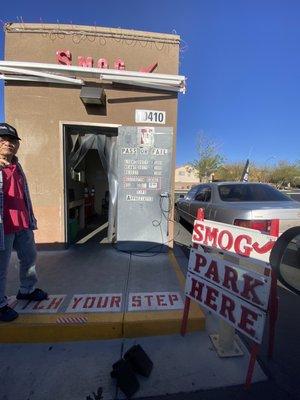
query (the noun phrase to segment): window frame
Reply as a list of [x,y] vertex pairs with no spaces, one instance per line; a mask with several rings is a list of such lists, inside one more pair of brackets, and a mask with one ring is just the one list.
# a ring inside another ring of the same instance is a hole
[[[212,189],[210,185],[201,185],[201,186],[198,190],[194,198],[195,201],[198,201],[203,203],[207,203],[211,202],[212,196]],[[197,200],[196,198],[199,193],[205,191],[206,191],[209,190],[209,195],[210,193],[208,200],[206,195],[205,200]]]

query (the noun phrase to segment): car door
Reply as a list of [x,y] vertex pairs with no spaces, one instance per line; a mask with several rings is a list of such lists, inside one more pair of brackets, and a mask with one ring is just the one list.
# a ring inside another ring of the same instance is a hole
[[196,219],[197,212],[199,208],[203,208],[204,209],[204,213],[205,219],[210,219],[211,205],[211,197],[212,191],[210,185],[206,184],[199,186],[196,194],[193,201],[191,203],[190,208],[190,212]]
[[184,198],[178,200],[177,207],[178,213],[179,211],[179,216],[190,223],[193,223],[193,218],[190,214],[190,205],[194,198],[197,192],[197,187],[193,187],[187,194]]

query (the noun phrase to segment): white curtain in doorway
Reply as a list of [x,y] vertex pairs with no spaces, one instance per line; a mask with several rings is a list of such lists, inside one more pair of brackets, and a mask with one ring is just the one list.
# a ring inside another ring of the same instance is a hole
[[117,173],[117,155],[116,148],[117,136],[106,135],[104,131],[103,134],[95,134],[91,133],[85,134],[72,135],[73,146],[69,156],[69,167],[75,170],[78,168],[89,150],[93,149],[97,150],[104,170],[107,174],[109,189],[109,211],[108,220],[109,224],[108,229],[108,240],[112,241],[116,218],[116,208],[118,184]]

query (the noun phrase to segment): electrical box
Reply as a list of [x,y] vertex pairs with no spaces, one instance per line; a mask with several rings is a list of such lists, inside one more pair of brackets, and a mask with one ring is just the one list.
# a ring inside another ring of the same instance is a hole
[[118,132],[117,144],[118,158],[118,191],[117,214],[117,246],[119,250],[159,252],[165,251],[168,245],[168,225],[169,215],[172,206],[171,195],[172,162],[173,152],[173,129],[169,127],[119,127]]

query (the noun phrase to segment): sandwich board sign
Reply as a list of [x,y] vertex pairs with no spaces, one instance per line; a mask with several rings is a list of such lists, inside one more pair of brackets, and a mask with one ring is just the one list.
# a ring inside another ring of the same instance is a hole
[[262,341],[267,312],[270,312],[270,341],[269,354],[274,340],[275,323],[277,312],[276,278],[269,263],[270,253],[278,237],[279,220],[272,221],[270,236],[255,230],[231,225],[213,221],[205,220],[203,210],[199,209],[192,236],[193,248],[191,249],[185,287],[185,304],[181,330],[183,336],[186,331],[190,303],[190,299],[195,301],[232,327],[254,341],[254,345],[251,354],[246,381],[246,385],[250,387],[256,357],[258,350],[258,346]]

